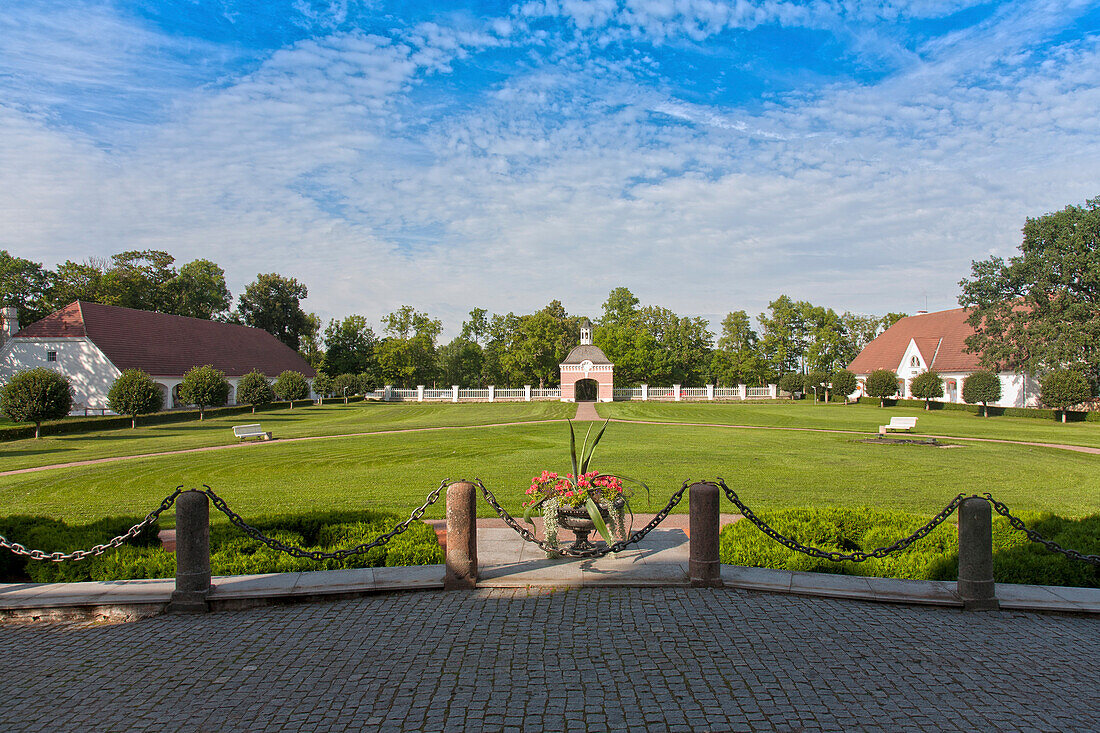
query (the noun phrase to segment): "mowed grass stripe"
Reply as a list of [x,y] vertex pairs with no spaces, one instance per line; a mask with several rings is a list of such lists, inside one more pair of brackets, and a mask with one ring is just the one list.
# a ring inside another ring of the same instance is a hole
[[[480,477],[513,513],[517,513],[530,477],[544,469],[568,472],[567,433],[560,424],[529,425],[368,436],[278,444],[255,450],[206,452],[4,477],[0,480],[0,514],[32,514],[82,521],[115,514],[143,514],[177,485],[193,486],[208,483],[244,515],[336,509],[376,508],[407,514],[442,480]],[[1038,447],[977,443],[951,448],[869,445],[845,435],[613,423],[599,448],[592,467],[645,480],[654,492],[648,502],[644,490],[635,497],[634,511],[656,511],[683,481],[723,476],[751,507],[770,508],[801,506],[871,506],[931,515],[957,494],[989,491],[1015,509],[1048,511],[1074,517],[1100,511],[1097,457]],[[445,514],[442,500],[427,515],[438,518]],[[492,517],[492,509],[480,501],[479,515]]]
[[914,434],[983,438],[1100,447],[1100,422],[1078,422],[1063,424],[1055,421],[1034,418],[998,417],[985,418],[967,412],[901,407],[880,408],[871,404],[819,404],[803,401],[786,404],[655,402],[632,401],[597,405],[601,417],[662,422],[699,423],[804,429],[843,430],[873,434],[893,416],[916,416],[919,420]]
[[365,432],[562,419],[574,415],[575,405],[557,402],[446,404],[407,403],[387,404],[361,402],[277,410],[181,423],[141,427],[115,430],[5,442],[0,443],[0,471],[5,471],[104,458],[235,444],[239,442],[232,432],[231,426],[258,422],[277,439],[341,435]]

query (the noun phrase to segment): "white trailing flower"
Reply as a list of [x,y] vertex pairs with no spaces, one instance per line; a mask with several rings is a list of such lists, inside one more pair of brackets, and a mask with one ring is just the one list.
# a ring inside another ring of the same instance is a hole
[[[558,512],[559,506],[556,498],[552,497],[547,499],[542,505],[542,514],[544,521],[544,529],[545,541],[551,545],[556,546],[558,541]],[[549,558],[558,557],[557,553],[547,552]]]

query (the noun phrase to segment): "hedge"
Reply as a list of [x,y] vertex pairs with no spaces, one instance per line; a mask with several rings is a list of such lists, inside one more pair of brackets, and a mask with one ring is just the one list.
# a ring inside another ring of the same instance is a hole
[[[57,435],[81,433],[125,428],[130,430],[131,424],[129,416],[91,416],[87,417],[72,417],[57,421],[42,424],[41,435]],[[138,426],[145,426],[198,420],[199,409],[184,409],[163,411],[138,417]],[[0,427],[0,442],[30,438],[34,438],[34,425],[17,425],[13,426]],[[205,409],[204,413],[207,418],[252,413],[251,405],[235,405],[225,407]],[[283,401],[257,407],[257,411],[262,411],[286,408],[290,403]],[[295,400],[294,407],[314,404],[312,400]]]
[[[1027,408],[999,407],[991,405],[988,409],[990,417],[999,416],[1060,420],[1060,411],[1043,408]],[[930,410],[964,411],[980,416],[982,412],[982,404],[972,405],[937,401],[933,399],[930,403]],[[1074,422],[1100,422],[1100,411],[1086,412],[1080,412],[1068,411],[1067,416],[1067,421]],[[910,407],[924,409],[925,405],[924,400],[894,399],[886,398],[885,402],[886,406]]]
[[[719,554],[723,563],[746,566],[861,576],[956,581],[958,570],[958,541],[956,524],[945,523],[904,551],[862,562],[834,562],[791,551],[758,530],[750,521],[744,520],[722,528]],[[822,509],[789,509],[763,513],[762,518],[783,534],[805,544],[832,551],[867,551],[891,544],[922,526],[928,519],[899,512],[864,508],[848,509],[830,508]],[[1012,528],[1005,518],[997,517],[993,524],[995,582],[1100,588],[1100,571],[1094,566],[1064,557],[1028,540],[1025,534]],[[1049,514],[1021,513],[1020,517],[1029,528],[1060,545],[1087,554],[1100,554],[1100,514],[1080,519],[1068,519]]]
[[[213,575],[232,575],[443,563],[444,556],[432,527],[417,521],[408,530],[381,547],[341,560],[315,561],[293,557],[252,540],[230,524],[218,524],[211,527],[211,569]],[[175,573],[175,555],[160,548],[156,525],[133,541],[96,558],[75,562],[34,561],[0,550],[0,581],[66,582],[173,577]],[[373,540],[404,519],[396,514],[366,510],[248,518],[249,523],[275,539],[307,549],[328,551],[351,547]],[[112,517],[87,525],[73,526],[45,517],[14,516],[0,519],[0,534],[23,545],[53,552],[89,548],[125,531],[141,519],[137,517]]]
[[[329,404],[344,404],[344,397],[327,397],[320,399],[320,404],[326,405]],[[365,397],[361,395],[349,395],[346,400],[349,404],[354,402],[365,401]]]

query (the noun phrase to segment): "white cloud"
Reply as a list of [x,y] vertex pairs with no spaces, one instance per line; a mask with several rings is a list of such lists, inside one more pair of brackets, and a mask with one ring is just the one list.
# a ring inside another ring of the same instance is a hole
[[[668,37],[677,22],[680,34],[709,33],[721,24],[800,21],[787,4],[636,3],[575,5],[565,2],[524,6],[510,19],[489,19],[482,28],[425,23],[391,37],[345,32],[307,40],[273,53],[259,68],[232,81],[175,95],[164,119],[111,146],[24,108],[0,104],[0,246],[51,263],[143,247],[164,248],[183,260],[206,256],[224,265],[236,293],[260,271],[295,275],[311,288],[307,306],[327,317],[361,312],[372,321],[404,302],[444,318],[451,334],[471,306],[527,312],[559,297],[571,311],[596,315],[608,290],[624,283],[644,299],[690,314],[718,315],[741,307],[755,314],[780,293],[862,313],[907,310],[953,306],[957,280],[968,274],[970,260],[1013,250],[1024,218],[1096,195],[1093,171],[1100,168],[1100,51],[1094,39],[1071,41],[1034,57],[1020,23],[1049,34],[1059,26],[1042,9],[1002,14],[973,31],[920,47],[901,71],[873,84],[843,82],[786,97],[754,111],[686,101],[635,74],[639,61],[607,59],[530,34],[527,17],[566,13],[593,36],[609,24]],[[479,52],[511,43],[530,55],[514,74],[475,95],[454,99],[432,85],[476,64]],[[926,3],[907,7],[870,3],[845,12],[861,17],[943,15],[955,6]]]

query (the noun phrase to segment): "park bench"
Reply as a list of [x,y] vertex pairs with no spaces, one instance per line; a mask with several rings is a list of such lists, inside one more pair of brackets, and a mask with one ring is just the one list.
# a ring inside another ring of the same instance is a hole
[[892,417],[888,424],[879,427],[879,435],[885,435],[888,430],[900,431],[901,430],[910,431],[914,429],[917,422],[918,417]]
[[247,425],[233,426],[234,435],[241,440],[248,438],[258,438],[262,440],[272,440],[272,433],[267,431],[263,431],[260,424],[251,424]]

